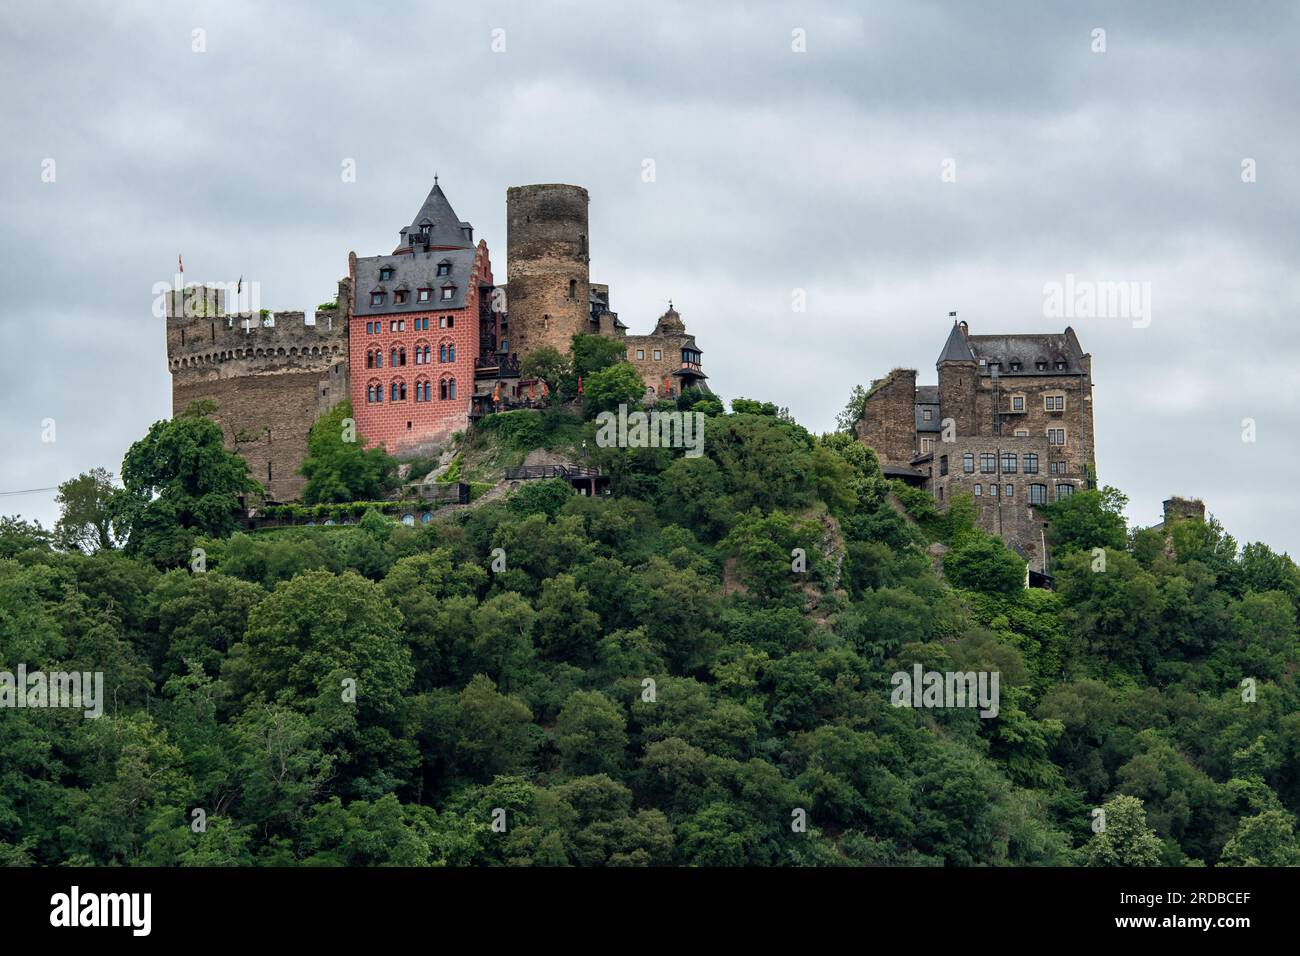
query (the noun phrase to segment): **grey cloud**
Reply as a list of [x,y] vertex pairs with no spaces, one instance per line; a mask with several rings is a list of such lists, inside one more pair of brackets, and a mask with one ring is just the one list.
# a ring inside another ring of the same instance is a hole
[[[1130,493],[1134,521],[1155,521],[1163,495],[1199,494],[1237,536],[1297,550],[1300,522],[1285,476],[1295,467],[1298,259],[1300,14],[1294,4],[900,3],[417,4],[383,11],[348,4],[51,3],[8,12],[0,29],[0,89],[5,90],[0,260],[6,299],[0,326],[0,491],[50,485],[97,464],[117,469],[126,446],[171,409],[161,330],[149,313],[150,286],[171,277],[180,250],[190,278],[260,281],[265,307],[307,308],[331,296],[348,254],[388,251],[438,173],[457,210],[489,242],[504,280],[504,188],[515,183],[569,180],[591,189],[593,278],[611,284],[615,307],[634,330],[646,330],[671,296],[703,347],[712,383],[726,394],[773,399],[815,429],[828,429],[851,387],[898,365],[916,365],[927,382],[952,308],[978,331],[1043,329],[1042,284],[1065,277],[1152,282],[1155,317],[1147,330],[1121,320],[1075,320],[1075,329],[1094,356],[1100,477]],[[1,498],[0,509],[53,520],[50,500]],[[40,420],[58,420],[57,444],[40,443]],[[1258,419],[1258,442],[1240,442],[1241,418]],[[808,290],[808,313],[790,312],[791,289]],[[39,182],[44,157],[58,161],[58,183]],[[1240,182],[1242,158],[1258,161],[1258,183]],[[1107,30],[1107,53],[1089,52],[1092,28]],[[790,52],[793,28],[807,30],[807,54]],[[958,182],[940,182],[940,162],[956,159]],[[506,29],[507,53],[491,53],[491,30]],[[191,53],[192,29],[206,29],[207,53]],[[657,182],[640,182],[642,159],[656,160]],[[357,161],[357,182],[340,181],[343,159]]]

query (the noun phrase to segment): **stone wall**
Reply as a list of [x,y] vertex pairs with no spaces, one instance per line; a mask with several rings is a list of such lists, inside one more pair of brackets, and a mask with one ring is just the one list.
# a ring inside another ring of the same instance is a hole
[[1176,496],[1163,501],[1164,526],[1168,528],[1175,522],[1179,520],[1192,519],[1204,522],[1205,518],[1205,506],[1203,500]]
[[[348,395],[347,330],[342,311],[317,312],[313,324],[303,312],[282,312],[271,315],[269,323],[259,315],[169,315],[165,322],[169,368],[172,374],[173,416],[195,401],[208,399],[216,403],[214,418],[222,428],[227,448],[240,454],[248,463],[253,477],[262,484],[269,498],[291,501],[299,496],[305,481],[297,472],[306,453],[308,433],[316,418]],[[346,279],[340,285],[341,302],[349,294]]]
[[858,424],[858,436],[865,444],[874,449],[882,464],[908,465],[916,453],[915,409],[916,397],[916,371],[912,369],[894,369],[884,379],[873,382],[864,404],[862,417]]
[[507,189],[507,304],[510,328],[510,351],[522,357],[545,344],[564,354],[570,350],[573,335],[590,331],[590,298],[588,232],[588,191],[580,186],[544,183]]
[[[1076,492],[1084,489],[1086,483],[1079,476],[1060,473],[1060,463],[1067,460],[1066,454],[1043,435],[1016,438],[1007,436],[959,437],[950,442],[939,441],[931,460],[918,465],[929,474],[924,486],[934,495],[940,510],[946,510],[955,494],[963,492],[972,496],[976,506],[978,526],[990,533],[998,535],[1009,545],[1019,550],[1035,570],[1043,570],[1041,546],[1045,521],[1040,508],[1030,503],[1030,485],[1042,485],[1045,505],[1056,501],[1060,495],[1059,486],[1068,485]],[[993,455],[993,471],[983,471],[985,454]],[[1035,471],[1027,472],[1027,455],[1036,455]],[[1006,454],[1014,455],[1014,469],[1004,469]],[[973,472],[965,472],[964,456],[970,454]]]

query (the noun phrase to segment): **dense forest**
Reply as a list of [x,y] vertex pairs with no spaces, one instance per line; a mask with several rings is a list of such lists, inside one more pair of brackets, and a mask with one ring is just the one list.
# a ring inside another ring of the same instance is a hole
[[[1300,690],[1296,676],[1300,573],[1291,559],[1257,543],[1241,547],[1213,520],[1129,530],[1115,489],[1079,493],[1047,508],[1054,590],[1024,588],[1024,561],[973,526],[974,503],[958,499],[942,514],[919,492],[883,479],[873,454],[845,432],[817,437],[770,403],[687,394],[676,404],[707,415],[702,457],[667,448],[599,448],[593,417],[640,390],[615,363],[595,361],[578,396],[561,361],[553,371],[554,408],[497,414],[458,439],[466,457],[581,445],[612,480],[610,497],[577,496],[565,481],[543,478],[409,527],[373,509],[349,524],[236,532],[235,496],[255,487],[203,408],[155,426],[126,453],[119,486],[101,470],[66,483],[57,528],[6,518],[0,526],[0,669],[103,672],[104,716],[56,708],[0,710],[0,861],[13,865],[889,865],[1300,865]],[[998,673],[1001,706],[991,719],[970,708],[893,706],[891,674],[925,670]],[[320,428],[309,465],[317,499],[345,501],[391,485],[383,455],[341,445]]]

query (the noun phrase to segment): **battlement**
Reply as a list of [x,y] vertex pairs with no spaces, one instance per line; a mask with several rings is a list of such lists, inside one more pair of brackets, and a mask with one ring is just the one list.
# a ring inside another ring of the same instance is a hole
[[218,316],[199,318],[167,318],[167,348],[169,365],[174,375],[191,369],[217,371],[221,377],[294,368],[319,369],[347,358],[347,322],[332,310],[309,316],[302,312],[280,312],[264,318],[257,316]]
[[224,289],[211,286],[190,286],[178,292],[167,292],[166,342],[169,367],[173,375],[198,373],[205,378],[225,378],[243,375],[307,370],[320,371],[347,359],[347,305],[350,288],[347,278],[339,283],[339,309],[245,313],[226,313]]

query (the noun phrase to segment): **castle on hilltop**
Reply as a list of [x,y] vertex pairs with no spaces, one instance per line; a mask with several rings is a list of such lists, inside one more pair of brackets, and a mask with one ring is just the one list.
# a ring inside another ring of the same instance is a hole
[[565,184],[529,185],[507,189],[507,286],[496,286],[486,240],[475,241],[472,224],[459,218],[435,178],[434,186],[390,254],[364,257],[349,252],[347,277],[339,281],[336,305],[309,312],[226,312],[226,288],[191,285],[166,296],[166,337],[175,416],[196,400],[213,400],[229,448],[243,456],[270,500],[297,499],[306,481],[298,474],[313,421],[344,398],[350,396],[359,440],[407,456],[432,454],[476,419],[492,412],[535,405],[541,399],[541,383],[520,377],[520,360],[544,345],[568,354],[574,333],[598,334],[627,341],[625,358],[642,375],[646,402],[675,397],[688,387],[708,391],[699,348],[671,303],[649,335],[632,335],[610,306],[609,286],[589,281],[588,190]]
[[1046,522],[1037,509],[1080,490],[1095,487],[1091,360],[1070,326],[1061,333],[971,335],[966,322],[955,322],[937,360],[938,384],[917,386],[914,369],[896,369],[870,386],[857,427],[858,438],[876,452],[884,475],[929,490],[940,509],[946,509],[954,494],[962,492],[973,496],[979,527],[1002,538],[1036,570],[1046,572],[1043,533]]

